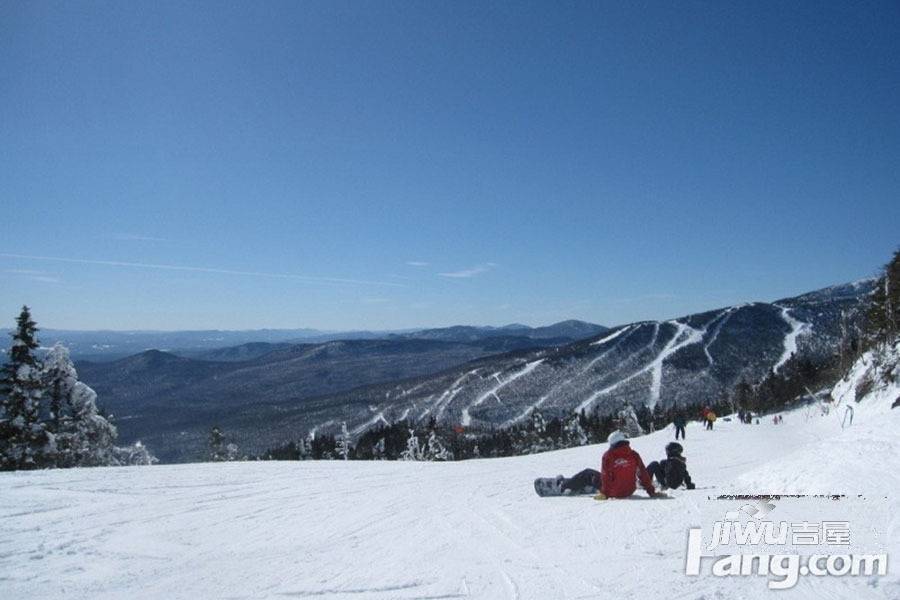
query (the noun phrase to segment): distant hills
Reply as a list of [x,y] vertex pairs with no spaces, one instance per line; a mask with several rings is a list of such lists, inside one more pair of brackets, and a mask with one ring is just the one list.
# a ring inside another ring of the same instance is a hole
[[737,305],[665,321],[647,321],[610,328],[574,321],[536,328],[514,325],[503,327],[458,327],[391,333],[380,339],[331,341],[322,343],[257,342],[195,352],[189,356],[153,351],[106,363],[78,362],[80,377],[98,391],[101,402],[117,416],[123,441],[143,440],[167,462],[202,458],[209,428],[216,423],[248,451],[258,451],[315,430],[335,432],[345,421],[355,435],[381,422],[437,420],[465,426],[508,425],[526,417],[534,407],[553,415],[582,410],[612,411],[625,404],[688,406],[709,402],[730,391],[742,377],[753,383],[795,355],[816,359],[832,355],[839,339],[841,315],[856,309],[872,291],[872,281],[860,281],[773,302]]
[[[42,329],[39,338],[45,347],[59,341],[66,345],[75,359],[95,361],[107,361],[119,359],[149,350],[159,350],[190,357],[209,357],[213,360],[237,360],[258,356],[269,349],[265,344],[321,343],[338,340],[388,339],[394,337],[405,337],[462,342],[500,336],[523,337],[534,339],[558,338],[572,340],[584,338],[604,330],[602,326],[580,321],[566,321],[552,325],[534,328],[518,324],[496,327],[461,326],[433,329],[414,329],[379,331],[358,330],[354,331],[325,331],[313,329],[207,330],[183,331],[90,331]],[[244,350],[232,352],[227,349],[242,345]],[[226,350],[216,358],[215,350]],[[6,348],[0,348],[0,353],[5,352]]]

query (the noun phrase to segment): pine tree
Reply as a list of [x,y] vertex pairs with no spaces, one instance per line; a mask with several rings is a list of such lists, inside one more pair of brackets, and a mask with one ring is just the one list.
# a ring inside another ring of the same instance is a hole
[[83,382],[77,382],[73,389],[70,400],[72,411],[70,430],[65,432],[67,439],[66,443],[71,453],[73,466],[104,466],[117,464],[115,443],[117,436],[116,427],[100,413],[96,403],[97,393]]
[[226,455],[224,447],[224,435],[218,426],[213,426],[209,434],[208,451],[209,460],[218,462],[226,459]]
[[447,450],[441,441],[437,436],[436,432],[433,428],[429,433],[424,454],[424,459],[430,461],[448,461],[453,459],[453,455]]
[[42,382],[45,394],[49,400],[49,417],[46,428],[56,435],[65,427],[65,421],[70,420],[71,408],[69,404],[72,392],[77,381],[77,373],[70,358],[69,350],[58,341],[51,349],[42,362]]
[[27,306],[23,306],[17,322],[8,362],[4,365],[0,379],[0,394],[3,400],[0,418],[0,468],[5,470],[30,469],[54,466],[56,453],[55,438],[40,419],[42,390],[40,365],[32,352],[39,346],[36,337],[37,328]]
[[338,439],[335,450],[337,456],[344,460],[349,460],[352,449],[350,443],[350,434],[349,434],[346,422],[343,422],[342,425],[340,437]]
[[157,458],[139,441],[130,446],[114,448],[115,456],[115,460],[112,464],[119,466],[148,466],[158,462]]
[[423,457],[419,440],[414,429],[409,429],[409,435],[406,448],[400,455],[400,460],[413,461],[423,460]]

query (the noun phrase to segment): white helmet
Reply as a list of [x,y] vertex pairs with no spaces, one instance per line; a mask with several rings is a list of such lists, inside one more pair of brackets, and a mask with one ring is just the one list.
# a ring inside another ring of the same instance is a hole
[[627,440],[627,436],[624,432],[617,430],[610,434],[608,438],[608,442],[611,448],[620,442]]

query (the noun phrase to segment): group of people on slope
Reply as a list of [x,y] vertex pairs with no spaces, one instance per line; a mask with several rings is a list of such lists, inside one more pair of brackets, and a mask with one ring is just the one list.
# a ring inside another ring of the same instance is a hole
[[[688,490],[695,488],[687,469],[682,445],[677,442],[668,443],[665,448],[666,458],[659,461],[652,461],[646,468],[640,455],[632,448],[625,433],[621,431],[615,431],[608,438],[609,448],[602,456],[600,472],[588,468],[568,479],[561,475],[557,477],[557,484],[561,494],[596,494],[594,499],[601,500],[612,498],[625,498],[632,495],[637,489],[638,481],[650,497],[666,496],[665,489],[675,489],[685,485]],[[654,479],[659,486],[661,491],[657,491],[654,485]]]

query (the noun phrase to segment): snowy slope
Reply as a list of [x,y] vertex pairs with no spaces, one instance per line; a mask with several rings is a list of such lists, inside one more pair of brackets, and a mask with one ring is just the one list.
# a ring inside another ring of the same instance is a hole
[[[720,420],[711,433],[689,423],[685,445],[689,468],[700,490],[676,492],[673,500],[594,501],[590,497],[538,499],[531,488],[532,478],[596,467],[603,447],[595,446],[515,458],[446,463],[329,462],[236,463],[9,473],[0,474],[0,589],[4,598],[128,599],[161,598],[398,598],[760,598],[771,594],[764,577],[721,578],[684,575],[686,531],[691,525],[707,528],[744,502],[714,499],[720,493],[845,493],[845,499],[804,498],[779,500],[771,518],[790,521],[849,521],[854,552],[889,553],[889,574],[883,577],[804,577],[784,598],[900,598],[900,534],[898,409],[888,408],[900,389],[896,384],[877,387],[859,403],[847,397],[825,417],[814,406],[785,414],[783,424],[746,425]],[[632,441],[647,461],[659,458],[673,431],[668,429]],[[836,395],[855,389],[868,368],[858,365],[849,381],[839,384]],[[842,405],[853,401],[855,424],[841,429]]]

